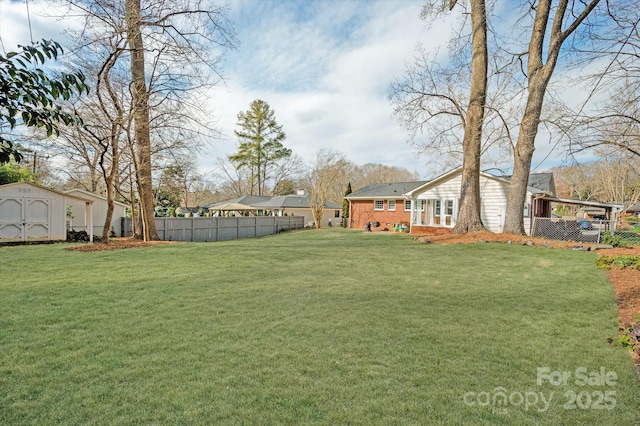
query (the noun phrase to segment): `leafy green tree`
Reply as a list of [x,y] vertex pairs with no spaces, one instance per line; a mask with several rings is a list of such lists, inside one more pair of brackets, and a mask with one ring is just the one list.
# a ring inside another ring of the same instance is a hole
[[[10,52],[5,55],[0,55],[0,125],[8,125],[11,130],[21,123],[30,127],[44,127],[48,136],[59,135],[58,124],[62,122],[67,125],[78,124],[82,123],[81,119],[74,114],[63,111],[57,100],[69,100],[75,92],[79,94],[90,91],[81,72],[59,74],[58,78],[52,78],[42,69],[37,67],[49,60],[56,60],[59,54],[63,54],[63,49],[57,42],[50,40],[43,40],[28,46],[20,46],[21,52]],[[12,141],[0,135],[0,164],[9,162],[12,158],[17,161],[21,160],[22,156],[15,147]]]
[[176,165],[167,166],[162,175],[157,190],[154,192],[156,204],[165,208],[170,207],[176,208],[180,206],[183,200],[183,193],[186,192],[184,183],[187,179],[185,171],[181,165],[176,164]]
[[4,164],[0,164],[0,185],[18,182],[36,182],[37,180],[36,175],[32,173],[31,169],[27,167],[22,166],[15,161],[11,161]]
[[251,190],[251,196],[256,185],[259,195],[264,195],[266,191],[266,183],[270,177],[269,171],[279,160],[289,158],[293,152],[289,149],[284,147],[282,143],[286,137],[281,125],[277,123],[273,109],[264,101],[258,99],[251,102],[249,110],[245,112],[239,112],[237,116],[237,126],[241,129],[234,131],[240,142],[238,152],[228,157],[237,169],[244,168],[250,170]]

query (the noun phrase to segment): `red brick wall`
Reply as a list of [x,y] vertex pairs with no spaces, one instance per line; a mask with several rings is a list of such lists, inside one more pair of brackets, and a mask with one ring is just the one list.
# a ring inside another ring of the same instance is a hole
[[372,230],[382,230],[385,228],[392,230],[393,223],[399,223],[403,222],[408,225],[410,221],[410,211],[404,211],[404,200],[399,198],[396,202],[396,207],[395,211],[389,211],[387,199],[384,202],[384,210],[374,210],[374,200],[351,200],[350,224],[349,227],[356,229],[364,229],[366,222],[380,222],[380,227]]

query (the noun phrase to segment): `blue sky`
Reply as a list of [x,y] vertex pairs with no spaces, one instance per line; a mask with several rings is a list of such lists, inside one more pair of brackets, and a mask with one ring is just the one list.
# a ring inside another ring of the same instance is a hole
[[[227,81],[210,92],[209,104],[219,129],[226,137],[215,141],[198,162],[203,173],[212,170],[215,158],[235,153],[237,141],[233,135],[237,112],[246,110],[253,99],[262,99],[271,105],[288,136],[284,144],[309,164],[313,161],[317,150],[327,148],[342,152],[351,161],[357,164],[371,162],[407,168],[427,178],[440,171],[443,158],[418,156],[407,142],[408,135],[392,115],[392,107],[387,98],[390,86],[395,78],[401,78],[406,64],[412,60],[418,41],[428,50],[448,43],[455,12],[428,27],[418,17],[424,0],[230,0],[229,5],[229,18],[235,27],[240,44],[236,50],[227,53],[222,71]],[[7,50],[30,40],[25,2],[0,0],[0,35]],[[53,38],[64,43],[61,33],[70,22],[42,16],[41,2],[34,0],[29,2],[34,39]],[[541,142],[534,158],[534,166],[548,154],[548,146]],[[548,162],[559,161],[562,153],[548,157]]]
[[[288,137],[284,144],[309,163],[320,148],[329,148],[342,152],[357,165],[372,162],[401,167],[423,174],[427,158],[418,158],[407,141],[407,134],[392,116],[392,107],[387,98],[390,86],[395,77],[401,77],[406,63],[411,60],[419,41],[432,48],[447,42],[451,24],[444,19],[427,30],[419,17],[423,0],[394,0],[360,1],[353,0],[279,1],[238,0],[231,2],[230,18],[235,23],[240,44],[237,50],[228,54],[225,67],[227,87],[214,93],[212,104],[221,118],[220,123],[227,133],[232,135],[237,112],[248,108],[250,102],[257,98],[267,101],[273,108]],[[222,152],[233,151],[237,142],[232,139],[217,146]]]

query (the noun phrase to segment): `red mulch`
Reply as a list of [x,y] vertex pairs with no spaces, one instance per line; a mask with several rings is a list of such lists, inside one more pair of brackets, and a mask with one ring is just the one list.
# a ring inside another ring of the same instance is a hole
[[98,243],[81,245],[67,248],[64,250],[75,251],[92,252],[97,251],[116,250],[160,245],[171,244],[175,244],[178,242],[164,241],[144,241],[131,237],[127,238],[113,238],[107,243]]

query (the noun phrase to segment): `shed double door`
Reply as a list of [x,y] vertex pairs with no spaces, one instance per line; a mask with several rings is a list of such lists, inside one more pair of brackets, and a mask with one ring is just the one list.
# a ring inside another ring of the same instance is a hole
[[41,241],[51,239],[50,223],[51,209],[51,199],[41,198],[0,198],[0,242]]

